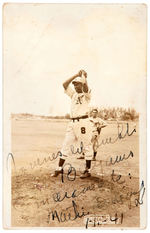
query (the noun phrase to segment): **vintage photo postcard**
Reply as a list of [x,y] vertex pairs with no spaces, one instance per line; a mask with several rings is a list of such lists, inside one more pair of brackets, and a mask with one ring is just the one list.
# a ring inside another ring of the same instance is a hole
[[3,162],[3,225],[5,229],[48,228],[118,229],[146,229],[147,188],[146,173],[146,99],[147,61],[147,6],[143,4],[64,4],[5,3],[3,7],[3,87],[4,139]]

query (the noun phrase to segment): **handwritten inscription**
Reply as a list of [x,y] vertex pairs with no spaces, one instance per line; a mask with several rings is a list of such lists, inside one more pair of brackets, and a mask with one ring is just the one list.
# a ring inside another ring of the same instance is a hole
[[89,214],[89,212],[85,212],[83,206],[80,211],[79,208],[74,200],[73,202],[72,200],[72,206],[70,207],[68,207],[64,210],[66,211],[61,211],[59,214],[57,210],[50,211],[48,215],[48,223],[50,223],[50,222],[55,220],[55,219],[59,222],[63,222],[74,221],[78,218],[81,218]]
[[128,160],[131,156],[133,158],[134,155],[132,151],[131,150],[127,156],[125,154],[118,156],[118,154],[113,162],[113,158],[111,156],[110,160],[110,164],[108,165],[115,165],[115,164],[123,161],[124,160]]
[[81,194],[85,194],[87,191],[91,191],[95,190],[95,184],[91,184],[91,185],[83,187],[81,190],[76,190],[76,189],[72,191],[70,195],[66,190],[64,193],[65,194],[60,194],[62,193],[58,192],[54,194],[53,195],[53,200],[56,202],[62,202],[65,198],[67,199],[79,197]]
[[15,161],[14,157],[12,153],[9,153],[7,156],[7,164],[6,162],[7,166],[7,171],[8,169],[9,160],[11,160],[13,162],[14,168],[16,168]]
[[[98,178],[99,180],[92,181],[92,176],[90,183],[87,185],[82,185],[78,184],[78,179],[75,168],[69,163],[65,163],[63,167],[63,173],[58,177],[62,180],[56,179],[56,188],[53,189],[53,184],[55,188],[55,181],[51,182],[46,178],[42,179],[33,186],[32,185],[28,185],[32,190],[35,187],[42,197],[41,199],[34,198],[32,202],[27,202],[25,198],[22,197],[15,200],[13,204],[17,210],[25,210],[34,204],[38,211],[43,207],[47,212],[47,223],[50,224],[54,221],[61,223],[75,221],[78,219],[86,219],[85,226],[87,228],[91,226],[94,227],[101,226],[104,224],[123,224],[124,214],[122,209],[118,213],[117,207],[124,205],[126,209],[130,209],[133,207],[137,207],[143,204],[145,191],[144,181],[141,182],[140,189],[136,188],[128,187],[127,178],[132,181],[131,177],[132,171],[126,176],[116,173],[114,169],[110,169],[110,175],[105,180],[105,175],[103,174],[104,179]],[[127,137],[131,137],[136,132],[136,128],[130,129],[128,122],[124,128],[123,124],[118,127],[117,136],[114,138],[110,137],[102,140],[99,146],[105,145],[110,143],[112,144]],[[109,156],[109,161],[105,161],[107,166],[113,167],[113,166],[129,159],[134,158],[134,153],[130,150],[127,154],[121,153],[115,157]],[[41,159],[39,158],[32,163],[29,163],[29,168],[33,170],[62,156],[62,154],[59,150],[57,153]],[[73,155],[82,154],[84,151],[84,146],[82,141],[78,149],[71,145],[70,150]],[[107,208],[111,209],[112,205],[115,210],[113,215],[94,215],[105,210],[106,213]],[[15,159],[12,153],[9,153],[7,160],[7,166],[11,159],[15,168],[16,166]],[[93,206],[89,207],[87,198],[88,194],[92,196]],[[42,184],[48,181],[49,183],[47,186]],[[71,184],[75,181],[76,188]],[[26,168],[21,168],[24,173]],[[19,184],[18,177],[15,181]],[[70,185],[74,189],[67,188]],[[45,196],[44,192],[45,188],[47,192]],[[48,191],[48,187],[50,187],[51,192]],[[80,200],[82,201],[81,204],[78,204]],[[59,186],[61,190],[57,190]],[[54,194],[52,190],[56,190]]]
[[102,140],[101,143],[99,143],[98,147],[104,145],[109,144],[113,144],[117,142],[119,140],[123,139],[127,136],[129,136],[129,137],[133,135],[135,132],[136,134],[136,128],[135,128],[129,132],[130,128],[129,130],[129,123],[126,123],[126,128],[124,133],[124,128],[122,123],[121,126],[121,131],[120,128],[120,124],[118,124],[117,135],[117,137],[115,138],[110,137]]
[[85,224],[86,230],[90,225],[90,227],[94,227],[101,226],[105,224],[109,225],[112,224],[122,224],[123,222],[123,213],[121,213],[119,217],[118,213],[115,213],[115,216],[105,215],[95,216],[97,215],[93,216],[90,216],[86,218],[86,222]]
[[60,156],[61,158],[62,154],[61,151],[58,151],[56,154],[54,153],[51,155],[47,157],[44,157],[44,159],[40,160],[38,157],[37,160],[32,163],[30,163],[30,168],[33,169],[39,166],[41,166],[48,162],[50,162],[54,160],[58,157]]

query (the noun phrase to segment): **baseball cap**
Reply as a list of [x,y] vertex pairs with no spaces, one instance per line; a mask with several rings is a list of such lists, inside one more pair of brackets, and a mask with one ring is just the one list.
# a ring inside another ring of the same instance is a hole
[[97,113],[98,112],[98,108],[93,108],[92,111],[93,113]]
[[85,83],[85,82],[84,78],[80,77],[75,78],[72,82],[72,84],[79,83]]

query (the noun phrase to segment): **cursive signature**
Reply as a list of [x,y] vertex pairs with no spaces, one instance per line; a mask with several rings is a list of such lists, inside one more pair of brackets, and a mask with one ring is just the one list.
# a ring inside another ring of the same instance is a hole
[[75,221],[76,219],[81,218],[87,215],[89,215],[89,212],[85,212],[83,207],[80,209],[82,209],[80,212],[77,205],[73,199],[72,204],[72,206],[66,208],[65,211],[60,211],[62,212],[58,213],[57,210],[51,211],[48,213],[48,221],[46,222],[50,223],[51,221],[55,221],[55,218],[59,223],[62,222]]

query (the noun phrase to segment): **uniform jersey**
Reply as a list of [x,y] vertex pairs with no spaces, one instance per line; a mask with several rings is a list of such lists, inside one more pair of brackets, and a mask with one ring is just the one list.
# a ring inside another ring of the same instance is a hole
[[65,92],[71,99],[71,117],[74,118],[83,116],[87,114],[88,114],[89,110],[89,105],[91,97],[90,92],[90,91],[86,93],[85,92],[81,93],[78,93],[75,91],[69,86],[68,87],[65,91]]
[[[65,158],[72,154],[71,147],[77,143],[81,144],[82,141],[83,145],[83,151],[87,160],[91,160],[93,155],[93,145],[91,140],[92,136],[92,131],[93,127],[92,122],[89,121],[89,117],[84,119],[74,120],[75,121],[71,120],[68,124],[68,125],[65,137],[61,151],[62,153],[62,158],[67,159]],[[71,99],[71,118],[76,118],[81,117],[88,114],[89,110],[89,105],[91,97],[90,92],[86,93],[78,93],[75,91],[69,86],[68,87],[65,91],[65,92]]]

